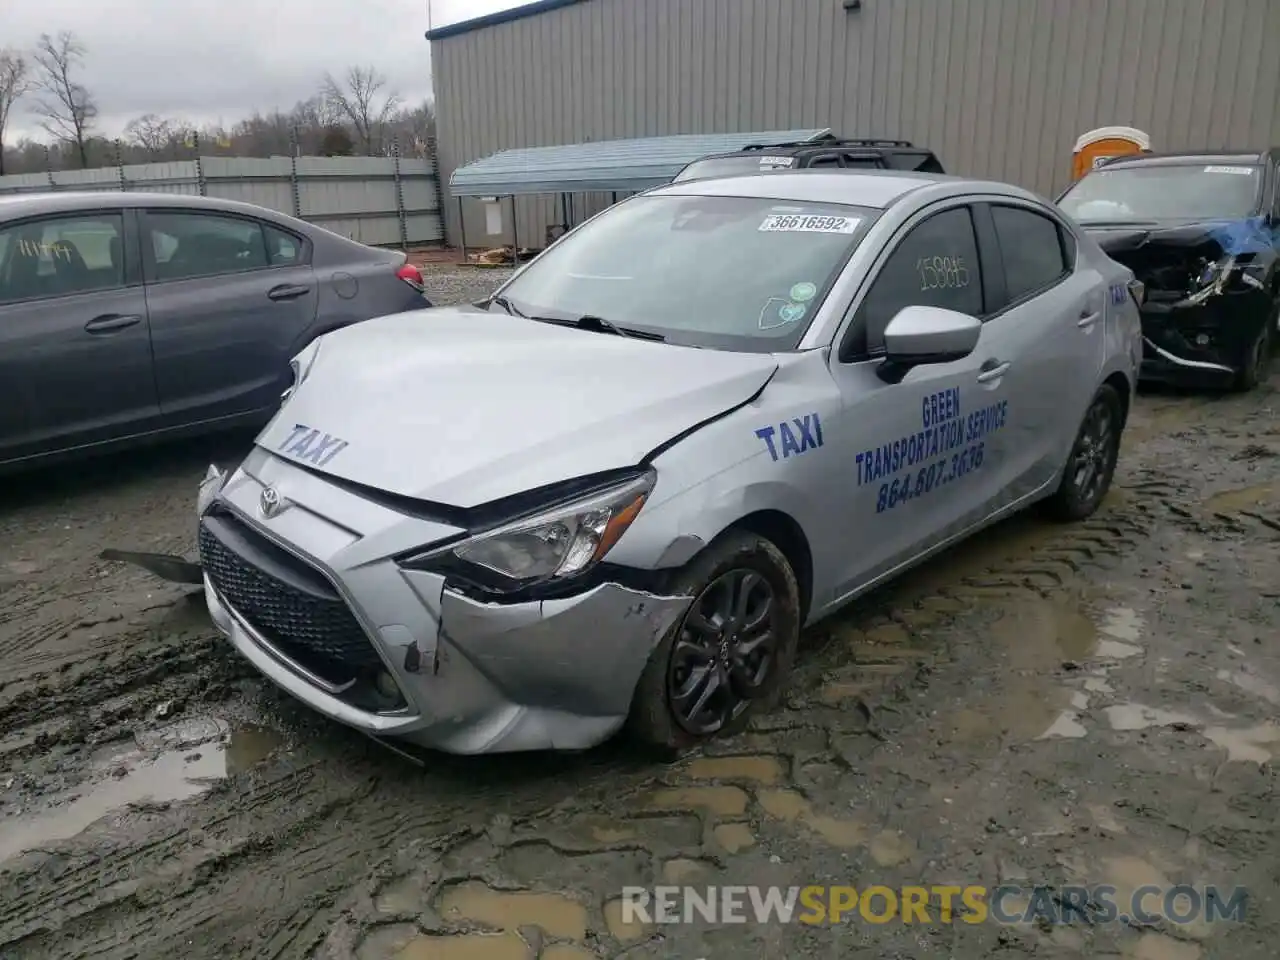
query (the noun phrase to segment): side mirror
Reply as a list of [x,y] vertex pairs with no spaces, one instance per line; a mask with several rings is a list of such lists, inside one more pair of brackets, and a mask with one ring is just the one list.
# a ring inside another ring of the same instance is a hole
[[898,383],[915,366],[949,363],[968,357],[977,346],[982,328],[981,321],[972,316],[942,308],[912,304],[900,310],[887,325],[884,334],[886,350],[885,359],[876,372],[886,383]]

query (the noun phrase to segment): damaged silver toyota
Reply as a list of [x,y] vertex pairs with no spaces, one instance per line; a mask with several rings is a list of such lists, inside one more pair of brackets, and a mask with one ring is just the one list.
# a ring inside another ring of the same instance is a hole
[[1061,208],[1080,223],[1113,258],[1131,268],[1146,290],[1141,314],[1145,341],[1142,380],[1249,390],[1266,381],[1280,332],[1280,148],[1251,152],[1205,152],[1117,157],[1080,179],[1059,198]]
[[1015,186],[934,175],[803,171],[669,184],[615,205],[561,238],[481,303],[392,315],[320,337],[293,361],[294,381],[279,413],[233,473],[211,468],[199,492],[199,579],[214,623],[265,676],[316,710],[371,735],[462,754],[593,747],[627,726],[638,741],[670,752],[740,729],[783,690],[803,627],[974,532],[1036,502],[1066,522],[1092,515],[1110,486],[1141,358],[1136,281],[1052,205]]

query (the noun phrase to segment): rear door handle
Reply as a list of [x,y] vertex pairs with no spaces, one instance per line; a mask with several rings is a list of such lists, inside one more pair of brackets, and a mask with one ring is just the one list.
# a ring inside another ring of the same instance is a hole
[[91,334],[108,333],[134,326],[142,322],[142,317],[134,315],[103,314],[87,322],[84,329]]
[[987,383],[1000,379],[1011,367],[1011,362],[991,359],[983,364],[977,377],[978,383]]
[[1081,314],[1077,322],[1077,326],[1083,329],[1087,329],[1093,326],[1101,317],[1101,311],[1086,309]]
[[295,299],[307,295],[311,290],[310,286],[285,284],[274,287],[267,294],[270,299],[274,301],[281,301]]

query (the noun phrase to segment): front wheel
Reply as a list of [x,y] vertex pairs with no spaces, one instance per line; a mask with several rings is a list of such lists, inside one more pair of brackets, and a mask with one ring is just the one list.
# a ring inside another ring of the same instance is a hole
[[752,715],[775,705],[794,661],[801,626],[798,582],[788,561],[770,540],[741,530],[718,538],[675,577],[667,592],[694,597],[688,609],[656,646],[635,689],[629,720],[630,733],[643,744],[667,752],[678,752],[707,740],[743,730]]
[[1247,392],[1266,382],[1269,376],[1272,357],[1273,334],[1277,319],[1280,315],[1280,305],[1261,331],[1242,359],[1241,366],[1233,385],[1238,392]]
[[1093,514],[1109,490],[1118,458],[1122,421],[1122,404],[1118,392],[1108,384],[1103,384],[1091,403],[1077,436],[1058,489],[1046,502],[1047,511],[1057,519],[1071,522],[1085,519]]

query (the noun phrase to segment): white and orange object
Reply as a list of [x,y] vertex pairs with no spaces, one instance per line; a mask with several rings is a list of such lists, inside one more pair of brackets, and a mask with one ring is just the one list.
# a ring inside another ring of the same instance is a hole
[[1131,127],[1119,126],[1108,126],[1094,129],[1083,134],[1076,141],[1073,152],[1073,179],[1078,179],[1108,160],[1116,157],[1134,155],[1152,151],[1149,134]]

